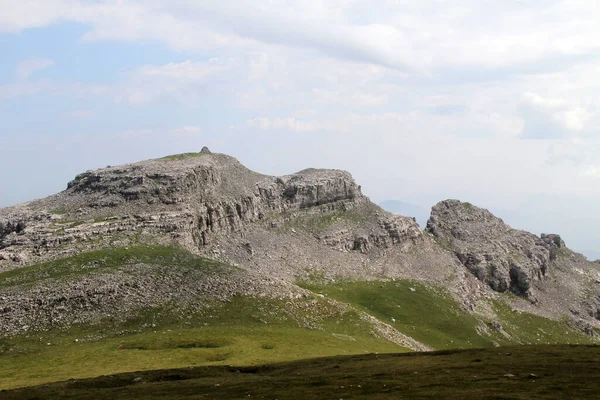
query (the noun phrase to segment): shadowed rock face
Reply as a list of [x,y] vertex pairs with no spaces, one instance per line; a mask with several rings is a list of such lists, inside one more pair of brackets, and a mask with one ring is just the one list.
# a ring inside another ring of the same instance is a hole
[[2,239],[10,234],[14,232],[14,233],[18,234],[24,231],[26,225],[24,221],[20,220],[13,221],[0,222],[0,239]]
[[540,238],[533,234],[524,231],[514,230],[488,211],[457,200],[446,200],[435,205],[427,225],[427,230],[438,238],[439,243],[451,249],[470,272],[494,290],[500,292],[510,291],[536,302],[536,299],[531,289],[534,282],[546,279],[558,250],[566,246],[558,235],[544,235]]

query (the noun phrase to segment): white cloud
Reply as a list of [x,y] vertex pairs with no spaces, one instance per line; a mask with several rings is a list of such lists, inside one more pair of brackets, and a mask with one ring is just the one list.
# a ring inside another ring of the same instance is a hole
[[525,121],[523,136],[527,138],[553,138],[577,134],[584,130],[588,121],[592,118],[593,114],[587,109],[579,105],[570,103],[560,98],[546,98],[534,93],[525,93],[523,96],[522,110]]
[[17,67],[17,76],[18,80],[25,80],[29,78],[33,74],[38,71],[51,67],[55,65],[54,61],[48,59],[44,59],[34,58],[36,59],[31,59],[20,62]]
[[[80,38],[84,47],[99,41],[123,41],[163,46],[175,50],[173,60],[152,61],[123,72],[121,82],[112,85],[74,84],[34,78],[45,61],[21,66],[20,80],[0,86],[0,100],[40,94],[81,97],[102,96],[118,101],[125,117],[130,106],[137,112],[149,111],[142,127],[115,135],[134,145],[120,147],[123,157],[156,155],[219,143],[223,151],[233,152],[260,172],[289,172],[311,165],[351,169],[369,194],[381,199],[408,195],[455,196],[477,193],[492,205],[518,201],[531,194],[543,195],[548,191],[600,197],[600,185],[589,184],[600,168],[600,41],[600,8],[594,0],[506,1],[457,0],[379,0],[376,5],[365,0],[294,1],[210,0],[0,0],[0,32],[13,32],[70,21],[88,29]],[[87,118],[86,110],[77,110],[62,115],[67,118]],[[210,129],[203,126],[205,115],[210,115]],[[106,157],[114,154],[114,146],[106,146]]]
[[[348,169],[364,187],[367,194],[377,199],[400,198],[416,194],[432,193],[437,198],[475,196],[480,200],[485,199],[487,205],[500,205],[507,202],[514,203],[526,193],[542,193],[550,186],[564,191],[573,189],[569,169],[561,168],[547,172],[551,168],[546,165],[547,144],[522,140],[516,137],[489,136],[481,138],[455,134],[468,129],[486,129],[483,125],[469,127],[470,120],[464,117],[430,119],[427,114],[411,112],[404,114],[390,113],[366,115],[348,114],[329,119],[260,117],[249,121],[245,126],[232,131],[233,140],[241,141],[239,154],[257,165],[272,164],[276,169],[271,171],[263,166],[258,171],[270,173],[291,172],[307,166]],[[269,162],[260,160],[260,152],[264,151],[264,143],[268,143],[270,148],[279,150],[270,152]],[[309,126],[311,130],[300,130],[299,127]],[[252,145],[252,140],[263,145]]]
[[58,82],[46,79],[34,81],[28,80],[2,85],[0,85],[0,100],[4,100],[27,96],[31,96],[41,94],[48,94],[60,96],[71,96],[74,98],[93,96],[97,96],[105,94],[109,91],[108,87],[99,85],[91,84],[70,83]]
[[557,109],[562,107],[565,105],[565,101],[561,99],[553,99],[545,98],[534,93],[525,93],[523,96],[524,100],[533,106],[545,109]]
[[50,85],[47,81],[35,82],[31,82],[25,81],[22,82],[0,85],[0,100],[4,100],[16,98],[25,96],[29,96],[40,93],[50,87]]
[[487,137],[516,138],[516,132],[520,129],[519,120],[498,114],[484,115],[455,114],[445,115],[434,115],[421,111],[409,111],[404,113],[390,112],[368,114],[356,112],[325,116],[321,114],[314,114],[310,117],[303,118],[292,116],[283,118],[263,116],[247,120],[244,126],[234,126],[232,130],[256,129],[266,131],[290,132],[305,133],[316,132],[324,136],[336,136],[341,134],[351,136],[362,136],[366,138],[381,137],[413,137],[435,146],[449,140],[470,138],[481,136],[480,132],[493,132]]
[[[169,97],[184,102],[193,102],[205,92],[235,84],[232,72],[238,65],[237,59],[223,59],[214,58],[204,62],[193,62],[189,60],[181,63],[170,63],[162,66],[146,65],[141,67],[129,74],[127,81],[117,90],[118,94],[114,97],[117,102],[127,102],[133,104],[144,104],[165,97]],[[233,78],[230,80],[226,77]]]
[[417,3],[406,1],[380,1],[376,7],[366,0],[324,2],[313,0],[295,3],[284,0],[271,0],[269,4],[246,0],[228,1],[207,0],[200,2],[189,0],[174,0],[167,3],[154,0],[112,0],[96,1],[74,0],[19,1],[1,0],[3,12],[0,18],[0,31],[16,32],[26,28],[44,26],[61,21],[74,21],[90,25],[91,30],[84,35],[84,40],[126,40],[131,41],[160,40],[177,49],[196,49],[253,48],[259,43],[317,51],[328,57],[378,65],[410,73],[425,71],[434,73],[444,67],[518,67],[542,63],[551,69],[557,57],[573,57],[595,54],[600,50],[598,42],[600,11],[594,1],[554,0],[550,2],[524,2],[516,0],[492,3],[475,0],[460,0],[452,2],[425,0]]
[[581,170],[580,175],[586,177],[593,177],[595,178],[600,177],[600,167],[599,167],[595,165],[589,165]]
[[0,0],[0,8],[2,11],[0,14],[0,32],[18,32],[24,29],[40,27],[46,26],[59,20],[67,13],[69,7],[73,6],[74,2],[67,0],[46,0],[42,1],[32,0]]
[[126,131],[121,134],[124,137],[143,137],[152,135],[156,134],[154,130],[149,128],[146,128],[142,129],[131,129]]
[[566,128],[572,131],[582,131],[586,123],[591,117],[593,114],[586,109],[582,107],[575,107],[566,110],[563,112],[562,117],[564,124]]
[[350,89],[332,90],[317,88],[313,88],[312,93],[318,103],[350,108],[355,107],[371,107],[384,105],[388,102],[389,94],[384,92],[375,93]]
[[376,64],[408,72],[434,69],[444,66],[484,66],[501,67],[539,62],[556,56],[587,54],[600,48],[596,39],[599,32],[597,21],[600,14],[594,1],[579,1],[576,7],[572,1],[536,2],[526,3],[516,0],[494,3],[469,0],[450,2],[427,0],[416,3],[405,1],[380,1],[375,8],[367,0],[323,2],[316,0],[295,3],[284,0],[272,0],[267,7],[264,3],[242,0],[224,3],[214,0],[207,0],[200,3],[188,0],[171,1],[172,7],[165,7],[162,11],[181,19],[185,16],[198,19],[215,32],[234,35],[265,43],[316,50],[330,57]]
[[225,69],[223,63],[217,57],[204,62],[193,62],[189,60],[181,63],[171,63],[160,67],[149,65],[143,66],[137,71],[141,75],[155,79],[156,78],[165,78],[189,82],[200,81],[200,82],[204,81],[209,77]]

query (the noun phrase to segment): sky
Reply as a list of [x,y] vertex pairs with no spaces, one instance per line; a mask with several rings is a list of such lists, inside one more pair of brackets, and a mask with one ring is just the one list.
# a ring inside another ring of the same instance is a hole
[[348,169],[373,201],[400,200],[426,208],[445,198],[456,198],[490,209],[520,230],[561,233],[570,247],[600,258],[600,29],[600,8],[593,0],[381,0],[375,3],[367,0],[169,0],[0,0],[0,207],[57,193],[80,171],[179,153],[198,151],[205,145],[215,152],[232,154],[248,167],[261,173],[281,175],[312,167]]

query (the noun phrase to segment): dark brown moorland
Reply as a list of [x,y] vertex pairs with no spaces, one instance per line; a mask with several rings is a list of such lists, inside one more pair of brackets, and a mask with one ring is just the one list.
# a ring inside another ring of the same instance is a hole
[[0,392],[2,400],[66,399],[218,399],[361,399],[437,398],[550,399],[596,399],[600,390],[600,346],[555,346],[522,346],[425,353],[379,354],[322,358],[254,367],[200,367],[131,373],[65,382]]

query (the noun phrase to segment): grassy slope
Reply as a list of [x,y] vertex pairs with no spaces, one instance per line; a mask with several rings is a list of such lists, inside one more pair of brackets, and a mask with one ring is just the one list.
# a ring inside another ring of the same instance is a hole
[[329,211],[324,205],[321,212],[311,213],[304,215],[294,215],[292,219],[293,212],[288,212],[280,213],[285,221],[277,228],[278,232],[288,232],[292,229],[299,229],[314,235],[321,235],[330,228],[343,226],[348,227],[354,227],[365,226],[368,222],[377,221],[379,214],[386,214],[384,210],[375,205],[361,205],[358,209]]
[[[490,321],[479,321],[475,316],[465,313],[444,289],[427,286],[413,281],[399,280],[390,282],[350,282],[331,285],[304,285],[314,292],[324,294],[331,298],[351,304],[365,311],[410,336],[435,349],[485,347],[497,344],[533,344],[572,343],[590,344],[594,342],[587,335],[571,330],[563,321],[554,321],[526,313],[514,313],[503,303],[499,301],[494,304],[498,318],[510,338],[506,338],[489,326]],[[482,323],[488,326],[487,334],[478,333],[477,326]]]
[[307,286],[317,293],[322,293],[337,300],[353,304],[381,320],[393,326],[400,331],[435,349],[491,346],[491,341],[478,335],[475,329],[477,322],[476,318],[461,311],[458,305],[449,295],[440,290],[436,291],[416,282],[409,281],[381,282],[353,282],[322,286]]
[[248,368],[223,367],[197,368],[136,373],[61,383],[0,393],[3,400],[60,398],[65,399],[132,399],[267,398],[290,399],[339,399],[454,398],[459,399],[472,398],[519,399],[544,398],[596,398],[600,390],[600,347],[594,346],[530,346],[482,349],[419,354],[404,354],[368,355],[307,360]]
[[[10,347],[19,347],[18,353],[5,353],[0,358],[0,388],[13,388],[75,378],[82,378],[130,371],[205,365],[245,365],[341,354],[357,354],[369,352],[390,352],[404,349],[390,343],[370,337],[355,337],[351,340],[337,337],[330,332],[286,326],[269,326],[253,325],[224,327],[218,325],[213,327],[178,329],[167,329],[109,338],[91,342],[73,342],[70,337],[45,335],[31,343],[8,342]],[[50,347],[46,345],[45,340],[52,340]]]
[[[326,299],[313,298],[290,301],[238,297],[228,303],[215,303],[211,309],[190,313],[182,320],[170,307],[140,311],[139,315],[123,324],[107,319],[103,324],[94,326],[76,326],[68,331],[54,331],[0,340],[0,388],[11,388],[73,378],[81,378],[131,371],[202,365],[248,365],[343,354],[363,354],[367,352],[397,352],[406,350],[372,335],[370,328],[354,310],[343,312]],[[463,312],[446,291],[410,281],[390,282],[359,282],[305,287],[371,314],[402,332],[436,349],[484,347],[499,343],[588,343],[589,339],[570,330],[562,323],[522,313],[514,313],[501,303],[496,303],[499,319],[511,337],[510,341],[491,329],[489,335],[478,335],[476,328],[479,322],[476,318]],[[127,249],[103,250],[0,274],[0,288],[17,285],[29,285],[44,279],[66,279],[104,268],[123,268],[129,263],[147,263],[175,267],[199,269],[208,273],[227,270],[227,266],[197,257],[179,249],[164,247],[135,247]]]
[[166,156],[161,158],[161,160],[168,160],[173,161],[178,160],[182,160],[190,158],[201,157],[207,155],[203,153],[181,153],[183,154],[178,154]]
[[83,253],[67,258],[38,264],[23,268],[16,269],[0,273],[0,289],[18,285],[33,285],[47,279],[66,279],[87,274],[94,271],[121,269],[131,264],[140,263],[172,267],[177,267],[189,269],[198,269],[207,274],[229,270],[234,268],[211,260],[196,256],[184,250],[175,247],[155,246],[136,246],[127,248],[112,248]]
[[599,342],[590,337],[570,328],[565,320],[559,321],[555,321],[535,315],[514,310],[505,303],[497,300],[493,305],[494,309],[502,323],[504,330],[512,337],[512,341],[522,344],[593,344]]
[[[89,377],[143,369],[173,368],[191,365],[219,365],[226,364],[247,365],[340,354],[358,354],[368,352],[395,352],[408,350],[372,335],[370,324],[361,320],[357,312],[343,310],[320,297],[290,300],[255,298],[238,296],[226,303],[215,301],[212,307],[204,310],[182,311],[177,304],[165,306],[159,309],[144,309],[124,323],[121,318],[106,318],[101,324],[90,326],[75,326],[66,331],[55,331],[36,333],[0,340],[0,389],[31,385],[65,379]],[[208,274],[227,272],[231,267],[198,257],[177,248],[154,246],[143,246],[124,249],[100,250],[0,274],[0,289],[4,287],[25,286],[57,280],[78,279],[89,272],[116,268],[127,274],[127,265],[141,263],[165,266],[165,274],[174,269],[201,271]]]
[[[0,341],[0,389],[12,388],[74,378],[82,378],[130,371],[202,365],[250,365],[332,355],[408,351],[401,347],[373,336],[367,324],[361,321],[354,312],[322,319],[316,329],[301,328],[296,319],[285,314],[282,303],[272,300],[239,297],[233,301],[196,314],[190,314],[186,320],[169,319],[167,310],[146,310],[144,314],[126,324],[78,327],[74,327],[67,332],[45,332]],[[325,308],[329,305],[324,301],[318,307]]]

